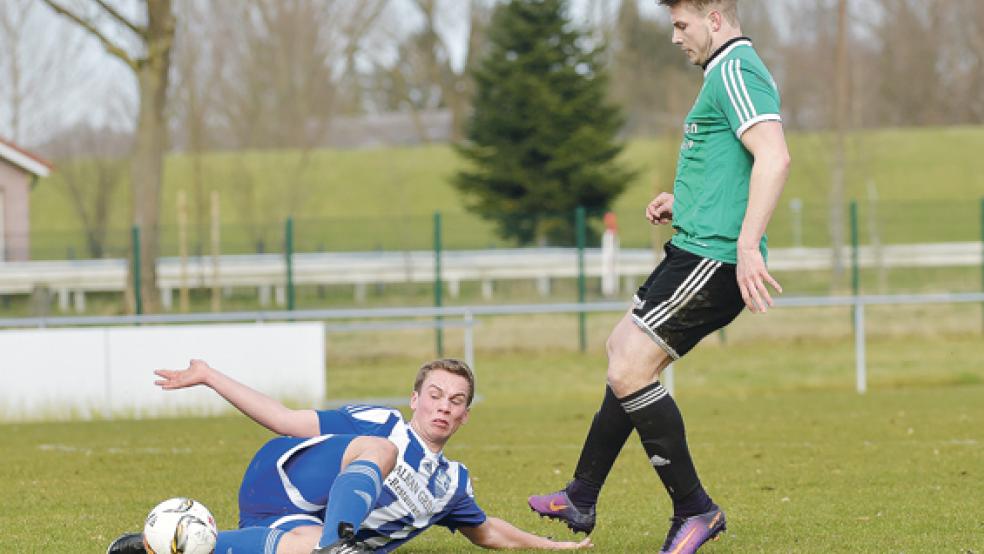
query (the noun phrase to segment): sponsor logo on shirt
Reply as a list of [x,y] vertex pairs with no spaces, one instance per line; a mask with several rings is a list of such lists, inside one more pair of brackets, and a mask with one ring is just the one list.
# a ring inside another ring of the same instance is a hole
[[415,518],[424,518],[433,515],[435,511],[435,499],[427,489],[426,485],[415,470],[401,460],[386,479],[386,485],[409,510]]

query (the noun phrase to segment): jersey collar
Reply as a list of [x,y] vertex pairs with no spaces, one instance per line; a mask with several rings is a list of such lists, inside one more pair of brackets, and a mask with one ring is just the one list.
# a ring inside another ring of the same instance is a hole
[[444,458],[443,449],[435,453],[428,448],[425,443],[416,432],[410,424],[407,424],[408,435],[412,438],[421,449],[423,453],[423,457],[429,457],[439,464]]
[[703,67],[705,76],[729,53],[735,48],[742,45],[752,46],[751,38],[740,36],[729,40],[720,46],[710,57]]

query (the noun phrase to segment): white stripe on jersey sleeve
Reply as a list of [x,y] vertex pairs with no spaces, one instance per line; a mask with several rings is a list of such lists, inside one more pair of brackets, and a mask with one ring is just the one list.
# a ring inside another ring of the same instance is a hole
[[730,69],[733,64],[733,59],[722,64],[721,73],[721,77],[725,87],[726,91],[739,122],[739,124],[743,124],[749,117],[743,106],[741,99],[734,90],[734,86],[731,80],[731,73]]
[[757,117],[747,121],[736,131],[736,136],[740,139],[743,134],[754,125],[763,121],[782,121],[780,114],[762,114]]
[[741,70],[741,59],[735,60],[736,66],[734,71],[739,83],[739,88],[741,93],[746,101],[750,111],[750,117],[754,118],[758,116],[755,106],[751,99],[746,87]]
[[370,408],[362,410],[350,410],[350,414],[353,418],[381,425],[387,422],[390,417],[395,414],[402,418],[402,417],[397,410],[386,408]]

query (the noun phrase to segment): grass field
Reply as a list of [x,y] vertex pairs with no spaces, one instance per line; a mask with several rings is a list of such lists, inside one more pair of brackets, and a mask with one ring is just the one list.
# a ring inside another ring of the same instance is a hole
[[[908,319],[889,311],[873,315],[869,352],[870,390],[864,397],[853,392],[853,352],[844,311],[778,310],[765,320],[744,315],[729,331],[727,343],[714,336],[677,365],[676,395],[687,419],[690,444],[706,485],[728,512],[730,532],[705,552],[981,553],[984,546],[984,364],[980,331],[967,331],[967,321],[977,321],[977,313],[919,312],[935,324],[932,332],[912,334],[911,328],[880,327],[877,322]],[[161,499],[177,495],[196,496],[213,510],[221,526],[233,526],[237,519],[235,496],[245,463],[269,434],[240,415],[219,418],[7,424],[0,426],[0,477],[7,500],[0,505],[0,552],[100,552],[117,533],[138,528],[147,510]],[[569,537],[560,525],[535,518],[525,506],[525,495],[561,486],[568,479],[603,386],[602,336],[615,314],[591,317],[591,350],[584,355],[563,351],[564,335],[537,348],[506,349],[515,337],[536,328],[559,328],[556,320],[517,318],[484,322],[476,365],[480,398],[469,421],[446,451],[471,467],[480,504],[489,512],[538,533]],[[669,505],[634,436],[619,460],[601,498],[599,527],[594,535],[597,552],[653,552],[663,540]],[[429,354],[421,335],[397,336],[373,357],[359,356],[374,339],[363,336],[330,337],[328,378],[330,398],[405,397],[414,367]],[[470,549],[465,540],[438,528],[409,543],[404,552],[462,552]],[[809,335],[792,332],[812,327]],[[460,343],[448,337],[452,351]]]
[[[447,248],[481,248],[504,245],[494,235],[489,224],[464,211],[464,201],[448,182],[461,163],[446,144],[421,147],[356,151],[319,150],[308,153],[277,151],[207,154],[203,159],[203,199],[194,191],[190,157],[179,153],[168,157],[162,199],[162,248],[169,254],[177,253],[176,207],[177,189],[184,189],[189,194],[192,252],[199,241],[208,252],[208,236],[199,239],[195,224],[201,205],[207,218],[209,191],[220,191],[223,251],[228,253],[282,250],[284,220],[289,214],[295,217],[298,250],[357,250],[430,248],[433,212],[445,213],[445,242]],[[984,160],[978,154],[984,147],[984,128],[889,129],[856,133],[849,142],[847,198],[858,200],[863,243],[876,234],[885,243],[967,240],[979,240],[981,192],[984,188]],[[774,246],[793,245],[795,224],[789,201],[797,197],[803,201],[800,229],[804,246],[827,245],[827,208],[832,140],[824,134],[792,133],[789,138],[794,165],[786,191],[769,230]],[[639,215],[655,190],[669,190],[678,137],[662,139],[639,139],[630,143],[623,156],[626,164],[639,170],[639,176],[615,203],[624,246],[644,247],[650,243],[651,231]],[[41,182],[32,194],[32,255],[37,259],[87,256],[80,232],[81,221],[72,209],[69,195],[57,174]],[[109,252],[118,257],[129,247],[130,201],[126,187],[121,187],[109,213]],[[874,190],[877,206],[869,201]]]

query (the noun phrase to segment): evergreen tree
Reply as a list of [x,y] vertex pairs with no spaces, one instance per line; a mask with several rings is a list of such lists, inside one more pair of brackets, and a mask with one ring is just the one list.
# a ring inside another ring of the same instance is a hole
[[601,60],[602,48],[588,48],[588,35],[574,28],[567,15],[567,0],[513,0],[497,7],[489,32],[488,50],[475,72],[476,88],[473,114],[468,123],[466,142],[456,149],[470,164],[456,175],[453,183],[465,196],[468,209],[495,223],[500,236],[522,243],[572,244],[574,236],[573,216],[576,206],[584,206],[590,219],[600,217],[636,174],[615,161],[624,146],[615,137],[624,121],[619,109],[607,100],[607,76]]

